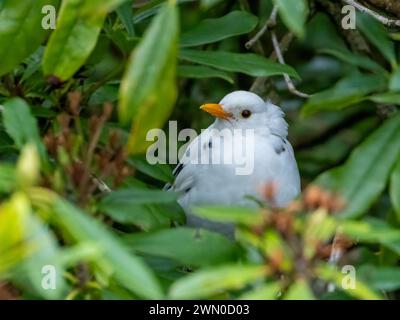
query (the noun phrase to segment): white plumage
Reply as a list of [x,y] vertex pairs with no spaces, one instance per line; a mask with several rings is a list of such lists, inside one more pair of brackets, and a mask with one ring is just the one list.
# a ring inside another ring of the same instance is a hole
[[[263,186],[270,184],[274,184],[274,206],[281,207],[286,205],[300,193],[300,178],[292,146],[287,140],[288,126],[285,120],[283,110],[269,102],[264,102],[260,97],[253,93],[245,91],[236,91],[227,95],[217,104],[202,105],[202,109],[216,116],[215,122],[200,134],[186,149],[185,156],[174,170],[176,179],[171,188],[181,194],[178,201],[186,212],[188,225],[214,230],[232,236],[233,226],[209,221],[195,216],[191,214],[191,207],[197,205],[217,204],[226,205],[254,206],[257,204],[247,196],[260,199]],[[253,164],[253,170],[248,174],[238,174],[239,169],[244,167],[243,161],[234,161],[240,157],[246,156]],[[233,163],[226,164],[223,159],[233,158]],[[213,159],[219,159],[224,163],[217,164]]]

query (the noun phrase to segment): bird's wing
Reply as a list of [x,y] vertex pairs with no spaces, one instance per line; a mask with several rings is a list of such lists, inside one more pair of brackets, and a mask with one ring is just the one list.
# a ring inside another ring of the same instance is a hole
[[209,128],[205,130],[190,143],[185,151],[178,164],[173,171],[173,175],[175,176],[175,182],[169,187],[177,192],[188,192],[192,188],[194,184],[196,179],[196,175],[201,174],[201,166],[195,166],[199,163],[205,163],[202,158],[208,155],[201,150],[209,144],[211,134],[211,130]]

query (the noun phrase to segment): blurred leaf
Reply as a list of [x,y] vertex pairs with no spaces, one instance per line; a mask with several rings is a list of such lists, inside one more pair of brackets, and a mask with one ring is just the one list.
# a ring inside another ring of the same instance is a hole
[[367,211],[383,191],[386,185],[389,175],[394,164],[400,153],[400,116],[387,120],[376,130],[360,145],[352,152],[349,158],[344,165],[325,172],[316,179],[316,183],[325,188],[333,190],[343,197],[347,205],[339,217],[348,218],[352,218],[359,217]]
[[0,207],[0,279],[4,278],[7,273],[16,263],[20,261],[32,251],[32,248],[25,242],[26,238],[26,229],[27,229],[30,210],[29,204],[24,195],[16,192],[7,202],[3,202]]
[[[100,14],[99,1],[95,0],[91,0],[84,2],[80,0],[63,0],[57,19],[57,27],[52,34],[45,49],[42,65],[45,76],[56,76],[59,80],[64,81],[70,78],[85,62],[94,48],[105,18],[106,12]],[[90,14],[87,12],[90,8]]]
[[371,243],[380,243],[384,245],[391,243],[400,242],[400,230],[390,226],[384,221],[374,218],[369,217],[364,219],[363,221],[345,221],[340,224],[340,232],[341,232],[349,236],[353,239],[360,242]]
[[281,293],[281,285],[277,282],[271,282],[259,286],[254,289],[248,291],[241,295],[238,299],[243,300],[276,300],[279,296],[280,291]]
[[122,22],[126,30],[129,37],[132,38],[135,36],[135,31],[133,19],[132,1],[128,1],[119,6],[116,10],[117,13],[119,18]]
[[120,90],[119,113],[121,121],[126,123],[133,118],[132,131],[128,144],[128,148],[131,153],[143,153],[149,144],[146,140],[146,135],[148,130],[162,126],[172,110],[177,94],[175,81],[178,34],[178,13],[174,3],[170,2],[164,5],[162,9],[146,31],[142,41],[131,56],[129,64],[121,83]]
[[13,190],[15,188],[16,184],[16,177],[15,166],[9,164],[5,164],[1,163],[0,166],[0,192],[3,193],[9,192]]
[[313,293],[309,285],[305,279],[300,278],[296,280],[294,284],[291,285],[284,297],[284,300],[314,300],[315,298]]
[[[364,283],[360,281],[356,278],[354,279],[355,283],[355,288],[343,289],[346,293],[350,295],[359,299],[370,300],[378,300],[382,299],[381,297]],[[320,265],[316,271],[317,275],[322,279],[326,281],[335,283],[338,288],[342,288],[342,282],[348,274],[342,273],[338,271],[331,266],[327,265]]]
[[111,233],[100,221],[93,218],[84,213],[79,209],[70,204],[53,193],[44,189],[33,189],[30,193],[35,204],[39,205],[48,204],[51,208],[52,217],[59,227],[60,227],[78,242],[86,242],[96,241],[102,251],[101,259],[92,262],[104,271],[105,267],[119,283],[142,298],[154,299],[158,299],[162,298],[163,294],[157,280],[152,272],[144,262],[140,258],[130,254],[124,244]]
[[361,13],[357,13],[357,26],[361,31],[366,38],[375,46],[390,63],[393,69],[397,67],[396,58],[395,52],[394,43],[390,40],[389,35],[383,24],[377,21],[369,15]]
[[[29,216],[29,225],[27,228],[27,239],[29,239],[29,244],[33,249],[32,253],[24,262],[22,266],[28,281],[38,295],[47,299],[61,299],[65,297],[66,293],[66,280],[63,278],[65,270],[59,255],[60,251],[57,241],[54,235],[40,220],[33,216]],[[53,268],[55,277],[54,281],[55,287],[49,289],[42,286],[46,276],[50,276],[54,274],[46,273],[46,268]]]
[[369,265],[362,265],[358,270],[358,277],[372,288],[376,290],[380,290],[391,291],[398,290],[400,287],[400,267],[380,267]]
[[336,231],[337,225],[336,221],[332,218],[328,216],[328,212],[323,208],[317,210],[308,216],[306,222],[305,228],[303,234],[303,240],[304,244],[303,255],[307,260],[311,260],[314,256],[317,250],[319,245],[328,241],[334,236]]
[[400,93],[388,92],[386,93],[378,94],[370,96],[369,99],[370,100],[376,103],[383,104],[392,104],[399,105],[400,103]]
[[284,23],[294,34],[300,38],[303,38],[305,33],[305,27],[304,27],[308,14],[308,3],[304,0],[274,0],[275,5],[277,5],[279,10],[280,17],[281,17]]
[[252,208],[246,207],[238,207],[216,206],[208,206],[206,207],[194,207],[193,212],[194,214],[207,219],[214,220],[220,222],[229,222],[241,224],[250,226],[260,224],[263,220],[260,210]]
[[400,158],[399,158],[391,175],[390,182],[390,193],[391,201],[396,212],[398,221],[400,222]]
[[283,65],[266,58],[262,56],[251,53],[235,53],[220,51],[207,51],[187,49],[182,49],[180,52],[180,58],[191,62],[205,65],[227,71],[238,72],[257,77],[266,77],[274,75],[279,75],[286,74],[299,79],[297,72],[291,67],[287,65]]
[[319,111],[340,110],[344,108],[360,102],[364,100],[366,95],[376,91],[379,91],[385,88],[386,82],[385,78],[381,74],[371,75],[367,75],[356,72],[342,79],[331,88],[315,94],[309,99],[302,109],[302,115],[308,116]]
[[392,74],[390,79],[389,86],[390,91],[400,91],[400,68],[397,68]]
[[234,83],[234,80],[231,74],[215,69],[203,66],[182,65],[177,67],[178,75],[178,76],[188,78],[220,78],[232,84]]
[[185,47],[196,46],[216,42],[226,38],[243,34],[248,33],[256,27],[258,20],[258,18],[245,11],[231,11],[223,17],[203,20],[196,26],[194,28],[183,33],[180,39],[180,46]]
[[361,55],[353,53],[347,49],[343,49],[339,50],[335,48],[323,48],[317,51],[321,53],[330,55],[335,57],[341,60],[346,63],[368,70],[376,72],[385,72],[385,69],[377,63],[366,56]]
[[3,123],[6,131],[14,141],[17,147],[20,149],[26,144],[33,143],[37,146],[41,156],[44,157],[46,151],[41,139],[37,125],[37,120],[31,113],[30,109],[26,102],[20,98],[13,98],[4,102],[2,111],[3,119]]
[[36,50],[45,38],[49,31],[44,29],[41,25],[43,17],[42,8],[46,5],[51,5],[57,7],[59,0],[53,0],[18,1],[14,0],[4,0],[0,8],[0,71],[0,76],[12,70],[18,64]]
[[240,289],[248,284],[265,277],[268,272],[266,266],[244,265],[225,265],[223,266],[215,267],[208,269],[203,269],[188,275],[176,281],[171,287],[169,295],[171,299],[199,299],[207,297],[211,295],[219,293],[226,290]]
[[234,244],[225,237],[220,234],[201,229],[198,230],[186,228],[177,228],[162,230],[150,233],[144,233],[128,235],[124,237],[124,242],[136,252],[143,254],[158,256],[173,259],[186,266],[199,267],[219,264],[223,262],[227,262],[235,257],[236,253],[236,248]]

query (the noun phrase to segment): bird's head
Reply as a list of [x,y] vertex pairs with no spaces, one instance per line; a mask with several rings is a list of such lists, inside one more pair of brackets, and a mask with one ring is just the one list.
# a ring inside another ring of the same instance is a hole
[[266,102],[260,97],[252,92],[244,91],[235,91],[225,96],[218,104],[203,104],[200,108],[214,116],[221,122],[234,127],[243,128],[251,128],[266,127],[271,120],[278,118],[282,119],[283,113],[280,108],[268,102]]

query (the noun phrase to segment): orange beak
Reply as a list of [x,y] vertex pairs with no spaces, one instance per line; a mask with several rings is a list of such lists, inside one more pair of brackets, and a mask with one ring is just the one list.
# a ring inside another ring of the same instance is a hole
[[225,120],[231,117],[232,115],[229,113],[223,110],[222,105],[218,104],[204,104],[199,108],[202,110],[214,116]]

